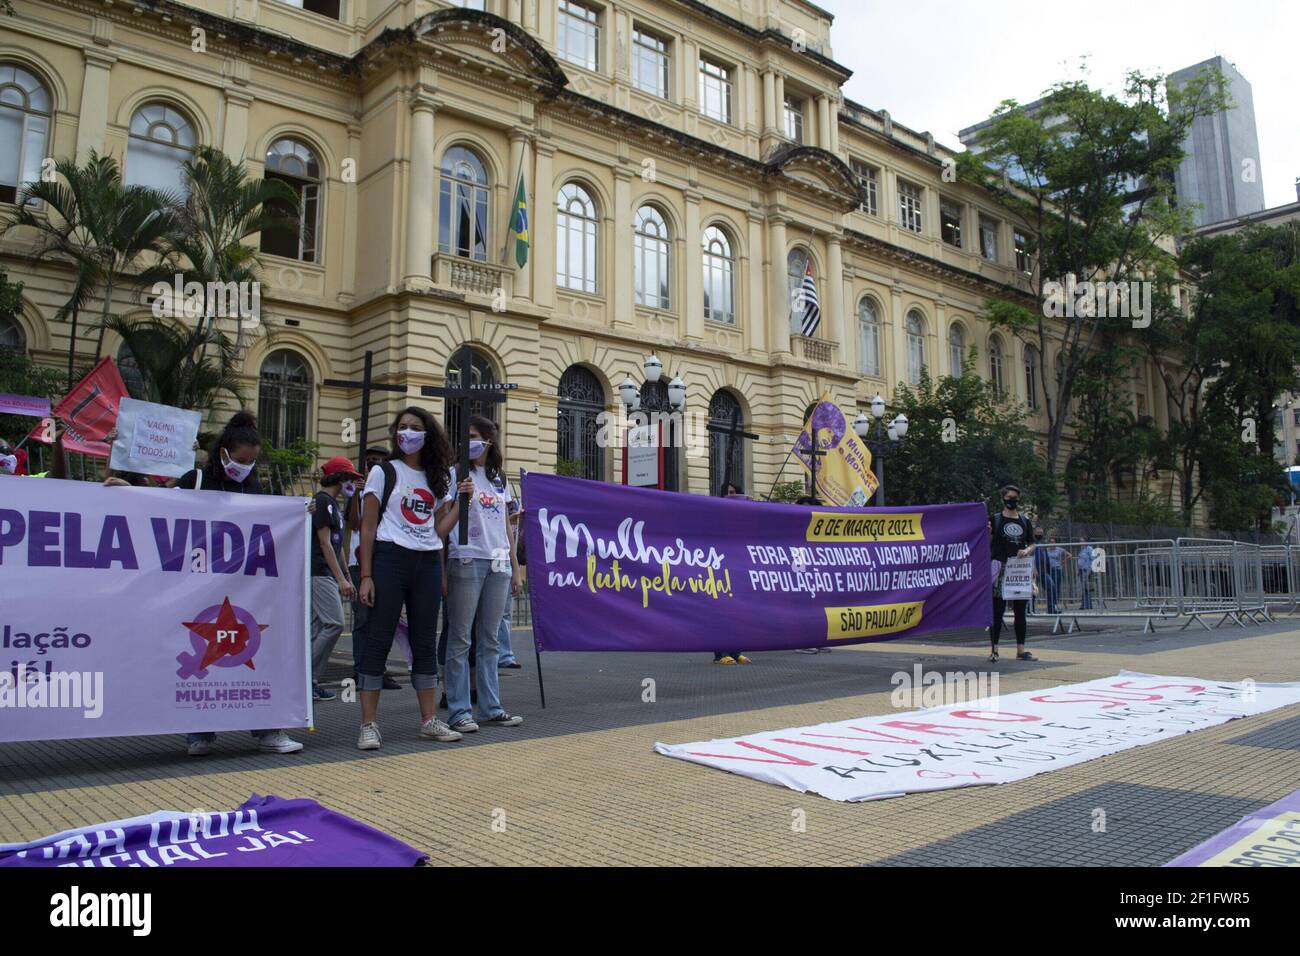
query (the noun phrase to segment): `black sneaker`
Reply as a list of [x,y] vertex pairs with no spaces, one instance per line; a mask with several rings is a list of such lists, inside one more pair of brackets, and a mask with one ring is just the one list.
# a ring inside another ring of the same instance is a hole
[[482,723],[496,726],[513,727],[522,724],[523,718],[517,715],[512,715],[503,711],[501,714],[487,718]]
[[438,709],[448,709],[448,702],[445,693],[441,697],[438,704]]
[[382,687],[385,690],[401,689],[403,685],[402,685],[390,676],[384,675]]
[[992,651],[987,662],[995,664],[999,662],[999,655],[997,651]]
[[1037,662],[1039,659],[1027,651],[1018,654],[1016,659],[1020,661],[1033,662]]

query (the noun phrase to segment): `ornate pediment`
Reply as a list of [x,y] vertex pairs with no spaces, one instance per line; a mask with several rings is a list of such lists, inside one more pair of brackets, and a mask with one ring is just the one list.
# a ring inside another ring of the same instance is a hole
[[828,151],[816,147],[792,144],[787,144],[777,149],[767,160],[768,175],[780,177],[806,190],[832,197],[834,203],[847,211],[859,206],[864,200],[859,182],[850,169],[839,157]]

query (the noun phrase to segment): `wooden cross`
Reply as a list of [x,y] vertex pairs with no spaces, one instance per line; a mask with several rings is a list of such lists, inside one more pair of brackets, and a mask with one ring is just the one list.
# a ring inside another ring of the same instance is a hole
[[740,408],[736,405],[732,410],[731,421],[729,425],[723,425],[711,422],[706,426],[708,431],[726,438],[724,457],[723,481],[719,491],[719,496],[726,496],[726,489],[731,483],[731,476],[732,460],[736,441],[745,439],[758,440],[760,436],[744,431],[742,426]]
[[[456,408],[458,421],[458,457],[457,476],[461,480],[472,473],[473,466],[469,454],[469,402],[505,403],[506,397],[502,392],[519,388],[517,384],[493,383],[472,384],[471,350],[467,347],[461,347],[458,364],[459,382],[456,387],[422,386],[421,395],[431,397],[442,397]],[[468,545],[468,526],[469,494],[460,494],[459,507],[458,543],[462,546]]]
[[808,429],[810,439],[809,458],[809,463],[811,475],[811,482],[812,498],[819,501],[817,482],[818,460],[827,455],[827,451],[821,449],[818,444],[816,430],[811,423],[812,419],[815,415],[815,409],[805,424]]
[[333,379],[323,380],[324,385],[330,387],[353,389],[361,389],[362,395],[359,456],[357,461],[359,471],[365,475],[364,463],[368,446],[368,426],[370,407],[370,395],[372,391],[406,393],[406,385],[374,383],[372,379],[373,351],[365,351],[362,380],[358,382]]

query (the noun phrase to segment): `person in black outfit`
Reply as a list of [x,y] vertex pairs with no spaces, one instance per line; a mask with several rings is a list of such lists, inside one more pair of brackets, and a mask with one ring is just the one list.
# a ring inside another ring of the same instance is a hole
[[[204,467],[188,471],[177,480],[176,488],[215,491],[239,494],[265,494],[255,472],[256,463],[262,447],[254,416],[246,412],[239,412],[231,419],[215,441]],[[303,745],[289,737],[283,729],[252,731],[260,751],[285,754],[303,750]],[[215,732],[192,733],[187,736],[188,753],[192,756],[205,756],[211,752]]]
[[[738,664],[742,665],[752,663],[751,659],[739,651],[730,652],[714,651],[713,663],[718,664],[729,665]],[[729,482],[722,488],[722,497],[729,498],[741,498],[745,497],[743,490],[734,482]]]
[[[993,584],[993,618],[990,632],[991,646],[990,663],[996,663],[999,657],[998,646],[1007,602],[1001,595],[1002,572],[1008,559],[1015,557],[1023,558],[1034,555],[1034,524],[1020,513],[1021,490],[1016,485],[1007,485],[1002,490],[1003,511],[990,522],[990,550],[992,560],[1001,565]],[[1027,626],[1026,618],[1027,600],[1014,600],[1009,602],[1012,606],[1017,646],[1017,660],[1037,661],[1025,648]]]

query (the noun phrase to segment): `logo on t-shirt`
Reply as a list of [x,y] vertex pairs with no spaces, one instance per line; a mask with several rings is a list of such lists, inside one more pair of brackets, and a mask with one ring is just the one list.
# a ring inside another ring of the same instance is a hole
[[1017,543],[1021,540],[1025,533],[1022,525],[1017,522],[1005,522],[1002,527],[1002,531],[1005,537],[1011,541]]
[[431,493],[423,488],[412,488],[401,497],[401,512],[408,523],[424,526],[433,517],[435,501]]

